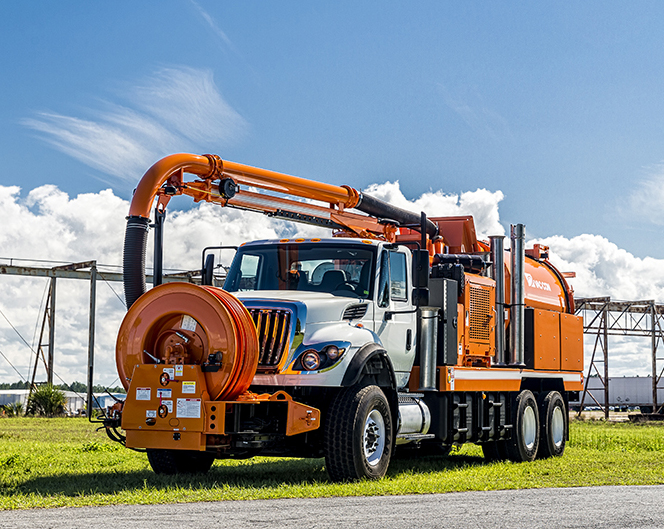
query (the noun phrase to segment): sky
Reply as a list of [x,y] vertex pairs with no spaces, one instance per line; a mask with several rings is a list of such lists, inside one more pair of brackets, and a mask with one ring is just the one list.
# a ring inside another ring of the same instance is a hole
[[[371,2],[216,2],[201,0],[166,0],[159,2],[70,3],[8,1],[0,3],[0,157],[5,168],[0,176],[0,201],[4,227],[0,235],[0,257],[70,262],[90,259],[119,266],[127,203],[142,174],[158,159],[174,152],[214,153],[229,160],[368,191],[393,203],[431,214],[473,214],[482,236],[507,232],[510,223],[526,223],[528,238],[551,245],[554,263],[578,274],[573,283],[577,295],[664,301],[664,97],[664,35],[659,27],[664,5],[657,2]],[[198,266],[201,247],[312,230],[191,203],[183,197],[169,204],[166,266],[180,269]],[[2,278],[0,347],[21,373],[27,373],[31,353],[18,339],[9,322],[31,343],[46,282],[34,279]],[[83,380],[87,327],[87,285],[62,280],[56,336],[56,365],[66,381]],[[114,379],[113,340],[123,313],[121,284],[102,284],[98,290],[98,380],[108,384]],[[640,348],[627,345],[613,363],[618,374],[649,373],[649,359]],[[18,373],[0,359],[0,381],[15,381]]]

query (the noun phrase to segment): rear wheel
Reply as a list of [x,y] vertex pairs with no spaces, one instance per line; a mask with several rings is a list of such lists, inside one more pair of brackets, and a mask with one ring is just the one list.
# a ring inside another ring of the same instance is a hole
[[364,478],[378,479],[384,476],[389,465],[394,443],[394,437],[391,414],[387,398],[380,388],[374,385],[365,387],[355,386],[345,389],[335,397],[329,409],[325,431],[325,454],[326,468],[331,479],[335,481],[351,481]]
[[183,474],[206,473],[212,465],[215,459],[214,455],[204,452],[180,450],[152,449],[147,449],[148,460],[154,472],[158,474],[165,474],[169,475],[178,474]]
[[539,403],[540,407],[540,431],[539,450],[537,456],[539,458],[557,457],[563,455],[566,445],[567,415],[564,401],[560,393],[555,390],[545,394]]
[[537,403],[532,392],[528,390],[524,390],[518,394],[515,400],[512,415],[512,422],[513,426],[512,437],[506,442],[509,459],[515,462],[533,461],[537,455],[539,444],[539,416]]

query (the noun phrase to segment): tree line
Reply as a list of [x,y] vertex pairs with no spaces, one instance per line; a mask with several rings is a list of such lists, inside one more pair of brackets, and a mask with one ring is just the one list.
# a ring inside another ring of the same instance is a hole
[[[73,383],[69,384],[54,385],[55,388],[65,391],[71,391],[82,394],[87,392],[87,384],[76,381],[75,380]],[[7,383],[0,383],[0,390],[29,389],[29,383],[26,381],[17,381],[19,382]],[[97,384],[93,386],[93,393],[103,393],[107,391],[111,393],[120,393],[125,394],[126,390],[120,386],[112,387],[112,388]]]

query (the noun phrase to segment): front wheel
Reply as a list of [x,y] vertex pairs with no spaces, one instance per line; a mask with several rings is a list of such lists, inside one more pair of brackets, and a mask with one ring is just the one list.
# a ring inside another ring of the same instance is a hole
[[334,399],[327,413],[325,432],[325,454],[326,468],[332,481],[352,481],[364,478],[378,479],[384,476],[389,465],[394,443],[392,417],[387,399],[380,388],[374,385],[365,387],[355,386],[343,390]]

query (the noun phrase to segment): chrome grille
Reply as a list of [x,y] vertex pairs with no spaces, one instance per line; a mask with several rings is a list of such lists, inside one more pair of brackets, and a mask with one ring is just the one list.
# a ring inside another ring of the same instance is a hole
[[361,318],[367,313],[368,304],[364,304],[352,305],[346,308],[343,314],[342,319],[352,320]]
[[291,314],[290,310],[278,309],[248,308],[256,327],[260,351],[258,366],[260,370],[267,370],[278,366],[284,354],[288,349],[290,340]]

